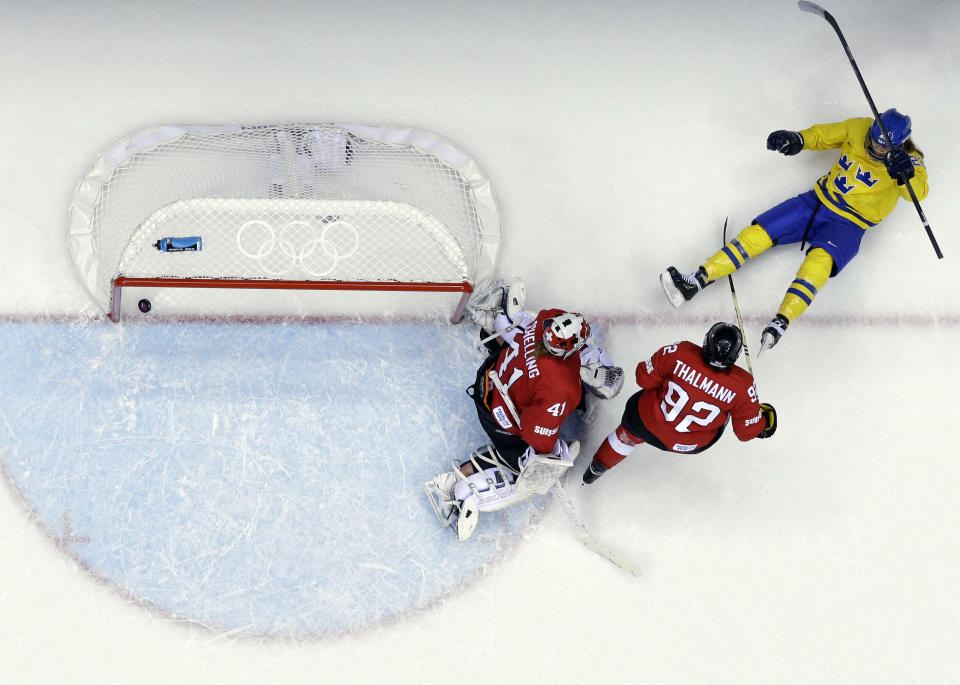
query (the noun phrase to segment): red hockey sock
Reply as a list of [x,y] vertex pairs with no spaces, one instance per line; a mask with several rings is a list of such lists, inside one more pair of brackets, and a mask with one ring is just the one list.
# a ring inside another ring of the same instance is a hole
[[631,452],[634,446],[645,441],[633,435],[621,425],[603,441],[593,458],[609,469],[627,457]]

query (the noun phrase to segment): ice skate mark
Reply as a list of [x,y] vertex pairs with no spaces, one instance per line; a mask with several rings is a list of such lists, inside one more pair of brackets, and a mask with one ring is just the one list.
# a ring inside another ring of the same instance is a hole
[[65,510],[61,518],[62,524],[62,534],[59,536],[52,536],[57,546],[61,549],[69,551],[72,545],[79,544],[88,544],[91,540],[89,536],[74,534],[70,510]]

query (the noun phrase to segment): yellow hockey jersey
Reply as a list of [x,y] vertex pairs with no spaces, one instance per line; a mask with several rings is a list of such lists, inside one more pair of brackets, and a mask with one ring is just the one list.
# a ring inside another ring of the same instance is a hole
[[[867,133],[874,120],[870,118],[853,118],[840,123],[819,124],[800,131],[804,141],[804,149],[815,150],[841,148],[841,156],[831,170],[816,183],[815,192],[827,208],[866,229],[876,225],[893,210],[899,198],[911,199],[906,186],[900,186],[889,176],[882,161],[875,161],[866,150]],[[927,173],[922,157],[918,154],[911,154],[916,173],[910,183],[919,201],[924,199],[928,192]]]

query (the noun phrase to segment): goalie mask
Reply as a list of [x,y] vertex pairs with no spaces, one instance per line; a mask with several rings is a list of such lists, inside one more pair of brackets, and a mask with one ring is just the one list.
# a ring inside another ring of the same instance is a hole
[[732,366],[739,357],[742,347],[742,336],[739,328],[726,322],[718,322],[711,327],[705,335],[702,352],[703,358],[710,366],[721,369],[726,369]]
[[544,330],[543,339],[544,345],[552,355],[566,358],[583,348],[590,334],[590,326],[580,314],[565,312],[548,321]]

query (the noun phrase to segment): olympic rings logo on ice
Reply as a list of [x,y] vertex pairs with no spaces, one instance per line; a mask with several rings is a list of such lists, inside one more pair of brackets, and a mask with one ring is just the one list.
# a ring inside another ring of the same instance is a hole
[[277,230],[270,222],[260,219],[247,220],[237,231],[236,240],[239,252],[260,265],[264,272],[274,276],[288,275],[295,266],[299,266],[305,273],[315,278],[323,278],[333,272],[339,262],[354,256],[359,246],[359,234],[353,225],[339,217],[324,217],[317,223],[299,219],[287,221]]

